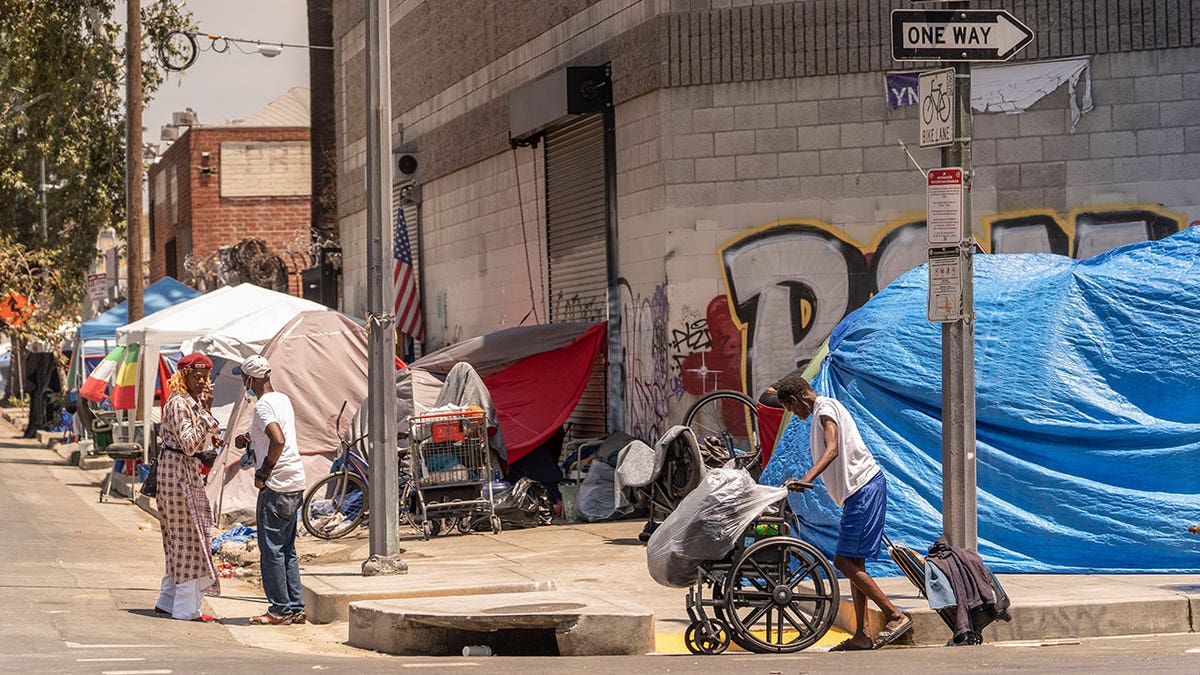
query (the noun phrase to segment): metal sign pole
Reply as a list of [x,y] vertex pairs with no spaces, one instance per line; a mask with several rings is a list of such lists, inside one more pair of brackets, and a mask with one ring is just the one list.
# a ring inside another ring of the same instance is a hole
[[[942,150],[942,166],[962,168],[963,195],[960,243],[962,298],[960,319],[942,324],[943,435],[942,444],[943,478],[943,532],[951,544],[973,550],[977,548],[975,385],[973,275],[973,251],[971,193],[972,182],[970,62],[955,62],[956,94],[956,141]],[[965,7],[967,3],[959,1],[956,6]]]

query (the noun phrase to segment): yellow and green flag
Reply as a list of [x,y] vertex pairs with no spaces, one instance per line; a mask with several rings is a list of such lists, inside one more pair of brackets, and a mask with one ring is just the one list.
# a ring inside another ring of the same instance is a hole
[[[85,399],[98,402],[106,398],[108,389],[114,380],[126,350],[126,346],[116,346],[91,373],[79,390],[79,395]],[[75,351],[83,351],[81,347]]]

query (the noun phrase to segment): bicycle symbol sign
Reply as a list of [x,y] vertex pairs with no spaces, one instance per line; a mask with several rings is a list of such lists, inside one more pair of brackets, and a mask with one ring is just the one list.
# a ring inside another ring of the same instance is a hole
[[920,104],[920,130],[919,143],[920,147],[937,147],[951,144],[955,137],[955,69],[943,69],[935,71],[923,72],[919,75],[918,89]]

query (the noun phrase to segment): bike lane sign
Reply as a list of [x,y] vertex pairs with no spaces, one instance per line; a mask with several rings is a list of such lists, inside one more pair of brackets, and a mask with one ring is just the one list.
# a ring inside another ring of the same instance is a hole
[[951,145],[955,139],[955,69],[949,68],[934,71],[920,72],[918,80],[918,90],[920,123],[919,130],[919,145],[923,148]]
[[963,171],[961,167],[944,167],[929,170],[927,178],[927,224],[928,246],[933,247],[958,246],[963,238],[962,230],[964,210]]

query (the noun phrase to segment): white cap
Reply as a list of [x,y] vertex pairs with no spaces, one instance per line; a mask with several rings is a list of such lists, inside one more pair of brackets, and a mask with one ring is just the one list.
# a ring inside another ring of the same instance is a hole
[[271,370],[270,364],[266,358],[260,355],[253,355],[242,362],[242,364],[235,368],[233,372],[236,375],[244,374],[256,378],[260,378],[267,377]]

